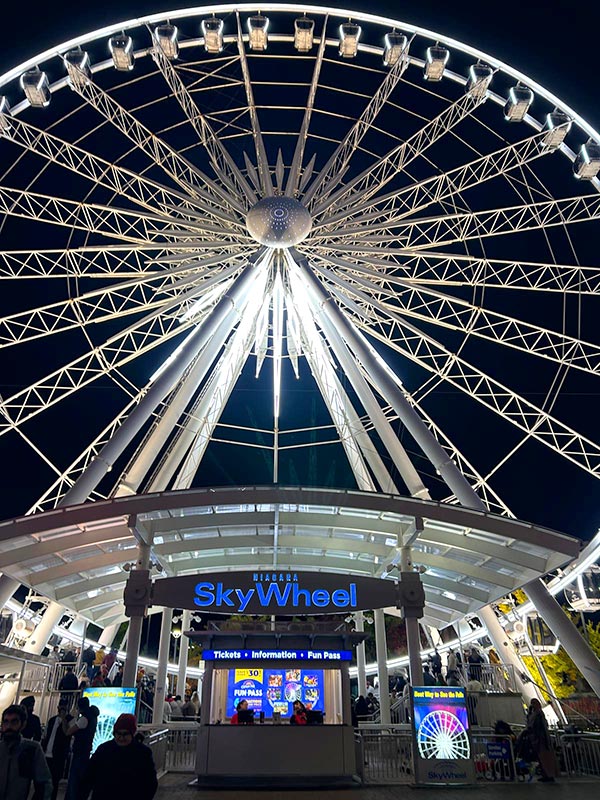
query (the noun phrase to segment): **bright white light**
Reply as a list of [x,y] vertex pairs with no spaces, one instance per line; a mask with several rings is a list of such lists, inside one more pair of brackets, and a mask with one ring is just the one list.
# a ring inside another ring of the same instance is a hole
[[232,282],[233,278],[229,278],[221,284],[214,287],[204,294],[181,316],[180,321],[183,322],[195,316],[206,307],[212,303]]
[[273,373],[274,409],[274,418],[276,422],[279,418],[280,410],[281,388],[282,355],[283,337],[283,286],[280,272],[278,271],[275,277],[273,292]]

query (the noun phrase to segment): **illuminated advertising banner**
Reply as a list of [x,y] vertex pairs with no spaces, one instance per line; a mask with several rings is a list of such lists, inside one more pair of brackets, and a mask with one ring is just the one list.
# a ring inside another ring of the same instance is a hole
[[254,571],[215,573],[159,579],[152,584],[151,601],[153,605],[232,614],[319,614],[340,613],[398,605],[399,595],[398,585],[395,581],[346,575],[310,572],[282,571]]
[[205,661],[231,660],[236,661],[279,661],[283,660],[329,662],[352,661],[352,652],[345,650],[340,651],[334,650],[299,650],[282,648],[277,650],[257,648],[241,649],[229,648],[223,649],[203,650],[202,657]]
[[466,693],[463,687],[411,687],[412,716],[413,724],[415,775],[417,784],[440,784],[469,783],[474,780],[474,775],[469,734]]
[[101,688],[88,688],[83,690],[83,696],[89,698],[90,704],[96,706],[100,712],[92,748],[93,753],[99,745],[113,738],[113,726],[120,714],[125,713],[136,714],[137,688],[103,687]]
[[324,712],[323,670],[314,669],[283,668],[285,669],[229,669],[226,714],[230,717],[234,713],[238,702],[243,699],[247,700],[249,709],[254,710],[256,717],[262,711],[267,719],[272,717],[274,712],[279,712],[283,718],[291,716],[294,701],[301,700],[307,709]]

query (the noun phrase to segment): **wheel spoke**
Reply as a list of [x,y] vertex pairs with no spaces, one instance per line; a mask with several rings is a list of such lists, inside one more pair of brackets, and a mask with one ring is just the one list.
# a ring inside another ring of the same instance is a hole
[[159,44],[155,43],[153,50],[153,57],[158,67],[197,135],[199,140],[207,151],[214,171],[221,182],[240,201],[240,205],[247,208],[256,202],[257,198],[255,194],[230,155],[214,132],[209,122],[199,109],[172,63],[166,56]]
[[261,130],[254,98],[254,93],[244,43],[239,12],[236,10],[237,28],[237,42],[247,102],[251,123],[259,176],[262,190],[264,196],[273,196],[273,188],[268,159]]
[[[333,215],[320,225],[315,226],[315,230],[322,228],[342,236],[365,232],[385,231],[411,215],[420,213],[435,203],[443,203],[451,197],[473,187],[502,176],[512,170],[517,169],[553,151],[544,145],[546,133],[541,132],[517,143],[509,145],[491,154],[482,157],[447,172],[377,198],[374,202],[359,203],[352,210],[348,209]],[[338,224],[341,220],[347,221],[343,227]]]
[[326,200],[331,194],[342,179],[356,150],[360,147],[361,142],[399,82],[410,63],[407,48],[386,75],[360,116],[338,146],[323,168],[310,184],[304,196],[304,203],[313,213],[318,214],[324,206]]
[[321,221],[325,212],[354,205],[355,201],[365,202],[376,194],[414,160],[420,156],[432,145],[468,116],[483,102],[485,98],[476,99],[469,93],[459,99],[402,144],[398,145],[355,178],[351,180],[343,187],[329,196],[322,206],[313,210],[313,214]]

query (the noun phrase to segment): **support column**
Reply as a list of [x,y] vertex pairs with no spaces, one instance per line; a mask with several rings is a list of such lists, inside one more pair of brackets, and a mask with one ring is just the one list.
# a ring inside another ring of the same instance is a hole
[[41,655],[54,629],[64,614],[64,607],[55,602],[51,601],[45,611],[40,622],[25,643],[23,649],[24,651],[32,654]]
[[[358,694],[366,698],[366,668],[365,645],[364,641],[356,645],[356,652],[358,679]],[[361,610],[354,614],[355,628],[357,632],[364,632],[364,614]]]
[[534,683],[523,681],[521,675],[526,671],[507,634],[501,625],[495,612],[490,605],[477,611],[477,615],[486,627],[489,636],[502,663],[512,665],[517,689],[528,703],[533,699],[539,699]]
[[20,583],[12,578],[5,574],[1,574],[0,577],[0,609],[4,607],[19,587]]
[[159,725],[163,723],[163,712],[166,690],[167,671],[168,663],[171,632],[172,616],[173,610],[169,608],[164,608],[162,614],[162,619],[159,644],[158,661],[158,667],[156,676],[154,698],[152,724]]
[[[257,269],[249,266],[242,271],[205,319],[194,331],[185,344],[179,357],[166,365],[162,373],[148,388],[147,392],[120,427],[103,447],[100,452],[89,464],[63,498],[62,505],[72,505],[85,502],[96,487],[110,470],[115,462],[143,427],[159,405],[180,381],[190,361],[210,338],[218,332],[223,345],[242,309],[248,290],[258,274]],[[232,309],[237,313],[233,316]]]
[[596,695],[600,697],[600,661],[593,652],[582,636],[563,611],[560,605],[540,580],[535,580],[523,587],[525,591],[537,610],[574,662]]
[[182,633],[180,641],[180,645],[178,667],[177,692],[184,700],[185,692],[185,684],[188,662],[189,640],[183,633],[190,628],[191,616],[191,612],[187,609],[183,611],[182,624]]
[[99,638],[99,644],[105,647],[110,648],[112,645],[121,623],[113,623],[113,624],[106,626],[103,630]]
[[[138,659],[141,639],[142,629],[146,607],[144,602],[139,608],[136,608],[136,613],[130,617],[127,635],[126,657],[124,665],[122,680],[122,686],[130,688],[136,686],[137,668]],[[138,548],[138,560],[136,566],[137,570],[148,572],[149,566],[151,549],[149,544],[139,543]],[[132,580],[132,574],[128,580]]]
[[380,706],[381,724],[391,724],[389,684],[387,665],[387,647],[384,610],[375,608],[374,613],[377,666],[379,680]]

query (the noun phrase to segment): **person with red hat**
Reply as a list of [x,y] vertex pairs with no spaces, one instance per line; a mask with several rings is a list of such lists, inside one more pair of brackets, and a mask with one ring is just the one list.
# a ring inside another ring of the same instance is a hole
[[137,728],[136,717],[132,714],[120,714],[113,727],[113,739],[100,745],[90,760],[82,786],[81,800],[87,800],[91,792],[92,800],[103,800],[107,797],[134,797],[138,800],[151,800],[157,791],[158,785],[151,749],[139,741],[136,736]]

